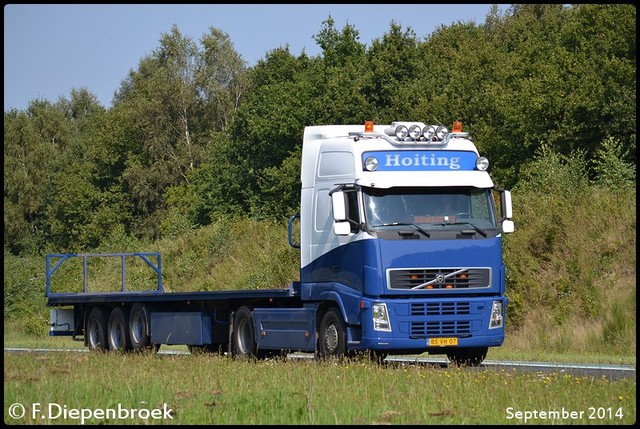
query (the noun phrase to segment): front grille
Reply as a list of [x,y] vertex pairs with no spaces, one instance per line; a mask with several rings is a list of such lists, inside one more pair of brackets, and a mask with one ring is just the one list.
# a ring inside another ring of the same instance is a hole
[[471,304],[468,302],[446,302],[442,303],[410,303],[410,316],[452,316],[467,315],[471,314]]
[[471,334],[471,321],[424,321],[422,322],[410,322],[410,335],[415,336],[463,336]]
[[491,270],[488,268],[439,268],[421,269],[392,269],[388,270],[388,284],[390,289],[407,290],[427,290],[488,288],[491,284]]

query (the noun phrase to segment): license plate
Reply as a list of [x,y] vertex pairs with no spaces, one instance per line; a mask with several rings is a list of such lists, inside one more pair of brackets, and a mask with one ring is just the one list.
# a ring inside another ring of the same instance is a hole
[[429,346],[457,346],[458,344],[458,338],[430,338],[429,341]]

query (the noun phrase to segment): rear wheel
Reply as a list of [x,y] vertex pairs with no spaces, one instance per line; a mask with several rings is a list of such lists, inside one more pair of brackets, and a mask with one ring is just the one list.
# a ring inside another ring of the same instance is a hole
[[136,351],[151,350],[158,350],[159,345],[151,345],[149,313],[147,306],[143,304],[135,303],[132,307],[129,316],[128,332],[132,350]]
[[457,349],[451,352],[447,352],[447,356],[450,362],[455,365],[462,366],[477,366],[481,364],[486,357],[488,351],[488,347],[479,347],[475,348],[465,348]]
[[129,315],[120,307],[115,307],[111,312],[108,324],[108,343],[111,350],[129,351],[132,349],[128,331],[129,323]]
[[234,357],[247,358],[255,358],[257,355],[257,349],[255,337],[255,332],[252,314],[250,309],[243,306],[236,311],[233,321],[233,327],[231,351]]
[[346,333],[345,324],[338,309],[334,307],[329,309],[324,315],[321,322],[319,330],[318,347],[318,358],[325,359],[335,357],[341,358],[346,356]]
[[102,307],[93,307],[88,316],[86,322],[85,331],[86,343],[90,350],[104,351],[108,349],[107,336],[107,330],[108,322],[106,309]]

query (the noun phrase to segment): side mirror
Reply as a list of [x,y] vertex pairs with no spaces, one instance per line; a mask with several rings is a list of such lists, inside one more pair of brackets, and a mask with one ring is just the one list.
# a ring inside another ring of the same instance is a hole
[[331,194],[333,218],[335,222],[342,222],[347,220],[345,198],[344,191],[336,191]]
[[503,214],[504,219],[511,219],[512,217],[512,202],[511,195],[510,191],[506,190],[505,190],[501,192],[501,202]]
[[515,225],[512,219],[512,200],[510,191],[506,190],[501,190],[501,202],[503,219],[502,224],[502,233],[512,233],[515,229]]
[[515,228],[514,222],[510,219],[506,219],[502,221],[502,232],[506,234],[506,233],[510,233],[514,232]]
[[350,223],[346,221],[341,221],[343,222],[335,222],[333,225],[333,231],[335,235],[344,236],[348,236],[351,232],[351,225]]

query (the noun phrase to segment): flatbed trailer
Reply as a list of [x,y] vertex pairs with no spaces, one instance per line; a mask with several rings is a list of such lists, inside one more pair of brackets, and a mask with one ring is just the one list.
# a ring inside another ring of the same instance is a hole
[[[187,345],[191,351],[202,350],[245,355],[267,356],[274,352],[249,346],[256,342],[253,328],[253,320],[259,321],[262,337],[286,336],[286,343],[301,351],[314,351],[310,340],[314,331],[313,319],[309,310],[305,310],[301,299],[299,282],[291,282],[288,288],[260,290],[165,292],[162,283],[161,254],[152,252],[139,253],[51,254],[46,256],[46,289],[47,305],[52,307],[50,336],[67,335],[84,342],[89,348],[98,350],[121,349],[126,351],[158,348],[162,344],[172,345],[177,344]],[[124,273],[121,291],[107,292],[88,292],[89,276],[87,266],[88,260],[98,258],[118,258],[122,259],[121,272],[126,273],[126,259],[137,257],[143,259],[157,274],[157,289],[152,291],[128,291]],[[51,290],[53,276],[63,263],[74,258],[83,259],[83,292],[55,292]],[[271,341],[261,341],[267,346],[280,346],[275,338]],[[236,349],[229,349],[230,344],[236,344]],[[275,324],[283,329],[272,329]],[[268,312],[260,311],[261,306]],[[235,331],[236,339],[231,338]]]

